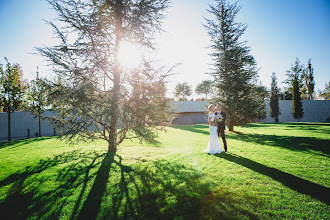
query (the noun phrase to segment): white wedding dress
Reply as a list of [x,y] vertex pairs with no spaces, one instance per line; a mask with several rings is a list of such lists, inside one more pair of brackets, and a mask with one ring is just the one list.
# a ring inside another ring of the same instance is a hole
[[[217,132],[217,126],[211,126],[211,125],[209,126],[210,134],[209,141],[207,147],[204,151],[205,153],[214,154],[223,152],[219,139]],[[215,114],[211,112],[208,117],[212,119],[210,120],[213,121],[215,120]]]

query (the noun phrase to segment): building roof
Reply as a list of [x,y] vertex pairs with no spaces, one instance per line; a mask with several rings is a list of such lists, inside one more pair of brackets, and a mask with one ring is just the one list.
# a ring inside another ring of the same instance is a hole
[[174,106],[175,112],[181,113],[188,112],[206,112],[209,104],[207,101],[174,101]]

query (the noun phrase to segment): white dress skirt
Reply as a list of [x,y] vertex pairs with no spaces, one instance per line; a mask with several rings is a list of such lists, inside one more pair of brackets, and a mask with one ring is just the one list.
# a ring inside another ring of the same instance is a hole
[[[221,153],[223,152],[219,139],[217,132],[217,126],[211,126],[211,125],[209,126],[210,134],[209,141],[207,147],[204,151],[206,153],[212,154]],[[215,117],[215,114],[213,113],[209,113],[209,118],[211,118],[211,121],[214,121]]]

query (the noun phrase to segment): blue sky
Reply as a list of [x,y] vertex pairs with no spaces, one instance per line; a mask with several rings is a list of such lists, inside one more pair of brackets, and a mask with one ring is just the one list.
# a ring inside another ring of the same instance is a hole
[[[251,47],[251,53],[255,58],[260,69],[259,74],[263,85],[270,86],[272,72],[276,73],[279,85],[284,86],[281,82],[286,79],[285,73],[298,57],[305,66],[310,57],[314,68],[314,75],[317,89],[323,89],[326,82],[330,81],[330,0],[238,0],[242,8],[236,20],[248,25],[244,38]],[[202,24],[204,21],[203,17],[211,17],[206,10],[209,4],[214,4],[214,0],[172,0],[172,6],[168,11],[168,17],[164,22],[163,28],[167,32],[162,34],[157,38],[158,58],[163,64],[182,63],[176,70],[176,75],[172,76],[168,85],[169,91],[168,95],[171,96],[176,83],[185,81],[194,87],[204,79],[212,79],[207,73],[212,62],[207,46],[211,43]],[[51,29],[43,20],[54,20],[55,14],[44,0],[0,0],[0,63],[5,64],[4,57],[8,58],[10,62],[22,64],[25,78],[31,80],[35,75],[35,71],[38,65],[42,76],[52,77],[43,58],[35,54],[34,47],[54,44],[55,40]],[[199,97],[193,94],[193,98]]]

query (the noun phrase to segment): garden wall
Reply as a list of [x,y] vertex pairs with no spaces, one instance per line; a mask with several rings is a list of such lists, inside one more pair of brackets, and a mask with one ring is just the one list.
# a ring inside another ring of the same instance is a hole
[[[36,118],[28,112],[24,111],[19,111],[21,112],[15,112],[11,113],[11,135],[12,139],[23,138],[27,138],[28,136],[28,130],[26,129],[30,129],[30,137],[35,137],[35,133],[39,131],[38,124],[38,118]],[[0,113],[0,139],[7,139],[8,137],[8,113],[4,112]],[[53,136],[54,134],[54,128],[49,122],[49,120],[41,120],[41,132],[42,136]],[[55,114],[49,110],[42,115],[47,116],[52,116]],[[55,132],[57,136],[57,132],[55,131]]]
[[[330,100],[302,100],[304,114],[303,118],[299,120],[301,122],[326,122],[328,117],[329,119],[330,117]],[[293,118],[292,111],[292,100],[280,100],[279,102],[279,106],[281,113],[279,117],[279,122],[297,122],[299,121],[298,120]],[[274,122],[274,119],[270,117],[269,108],[270,108],[269,103],[269,101],[266,101],[266,107],[267,115],[265,119],[261,122]]]

